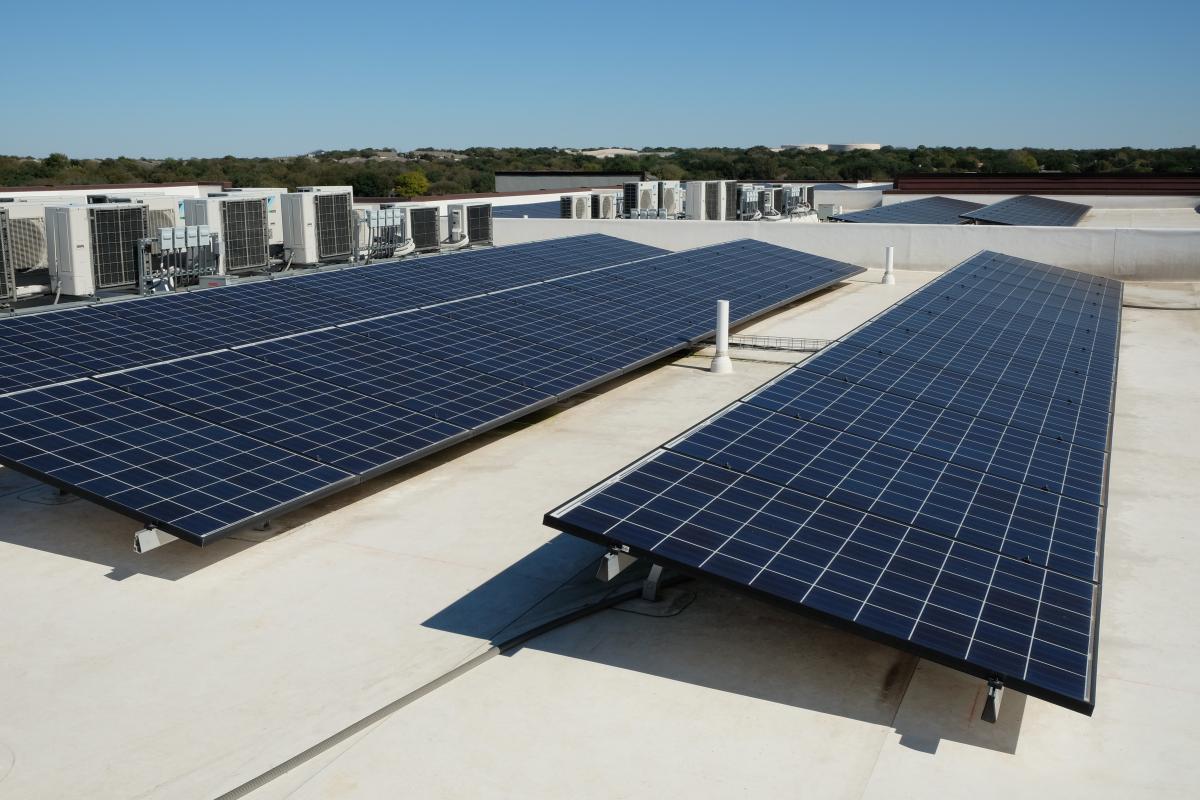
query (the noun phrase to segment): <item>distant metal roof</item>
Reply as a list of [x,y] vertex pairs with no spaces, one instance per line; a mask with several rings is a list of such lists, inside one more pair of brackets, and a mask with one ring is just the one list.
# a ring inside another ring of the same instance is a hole
[[1070,195],[1075,194],[1123,195],[1200,195],[1200,175],[1087,175],[1059,173],[1022,175],[992,174],[931,174],[903,175],[896,178],[893,189],[886,190],[888,194],[918,193],[925,194],[973,193]]
[[0,186],[0,192],[6,193],[65,190],[76,191],[101,190],[150,189],[168,187],[220,186],[224,189],[234,188],[232,182],[212,181],[181,181],[177,182],[145,183],[40,185],[30,186]]

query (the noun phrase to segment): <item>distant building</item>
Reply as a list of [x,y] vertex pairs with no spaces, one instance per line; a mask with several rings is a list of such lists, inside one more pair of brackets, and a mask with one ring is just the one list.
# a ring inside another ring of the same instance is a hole
[[795,149],[825,151],[839,153],[848,152],[858,150],[877,150],[881,149],[882,145],[878,143],[849,143],[845,144],[810,144],[782,145],[780,150],[793,150]]
[[496,171],[495,176],[495,192],[520,192],[544,190],[570,190],[584,188],[600,188],[616,186],[628,181],[639,181],[653,178],[645,172],[616,172],[560,170],[547,170],[543,171]]

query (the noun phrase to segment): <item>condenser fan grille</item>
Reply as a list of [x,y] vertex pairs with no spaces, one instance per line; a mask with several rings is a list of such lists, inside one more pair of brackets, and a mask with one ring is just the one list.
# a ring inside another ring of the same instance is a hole
[[152,231],[157,231],[162,228],[172,228],[176,226],[176,212],[171,209],[151,209],[149,212],[149,229]]
[[624,184],[623,190],[624,204],[625,211],[630,211],[639,208],[638,199],[638,191],[637,184],[633,183]]
[[467,206],[467,228],[468,236],[471,242],[482,243],[492,242],[492,209],[490,205]]
[[234,200],[221,203],[221,234],[223,239],[224,267],[228,273],[266,267],[269,262],[269,230],[266,213],[266,198],[250,200]]
[[412,225],[412,239],[417,250],[435,250],[439,248],[438,212],[436,208],[423,208],[421,209],[413,209],[410,213]]
[[9,218],[9,237],[14,269],[34,269],[47,267],[47,247],[45,231],[45,223],[43,218]]
[[720,184],[717,182],[708,182],[704,184],[705,196],[705,201],[704,218],[708,220],[716,220],[720,218]]
[[148,215],[145,206],[130,208],[112,208],[94,207],[89,209],[92,262],[97,288],[110,288],[135,284],[137,280],[136,250],[139,240],[148,237]]
[[316,193],[314,197],[316,216],[316,232],[318,248],[318,257],[323,260],[349,256],[352,249],[352,206],[351,195],[344,193]]
[[15,281],[13,262],[9,240],[9,228],[7,211],[0,209],[0,300],[5,300],[11,298],[14,289]]

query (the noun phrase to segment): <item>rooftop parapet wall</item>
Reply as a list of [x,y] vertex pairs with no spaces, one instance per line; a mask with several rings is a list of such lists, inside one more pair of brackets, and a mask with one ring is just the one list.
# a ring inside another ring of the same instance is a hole
[[597,232],[674,250],[688,249],[740,238],[753,238],[867,267],[882,267],[885,246],[895,246],[895,265],[897,269],[945,270],[984,249],[1109,277],[1142,281],[1200,281],[1200,229],[1049,228],[1041,227],[989,226],[803,224],[775,222],[720,222],[625,220],[496,219],[493,227],[497,245]]

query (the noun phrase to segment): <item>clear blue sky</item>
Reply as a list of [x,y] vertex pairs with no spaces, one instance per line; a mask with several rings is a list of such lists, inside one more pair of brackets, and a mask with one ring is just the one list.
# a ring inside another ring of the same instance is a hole
[[759,2],[473,2],[275,2],[214,0],[204,3],[110,2],[4,3],[4,96],[0,108],[0,153],[41,156],[59,150],[75,157],[269,155],[366,146],[683,146],[875,141],[892,144],[1078,147],[1200,145],[1200,0],[911,2]]

